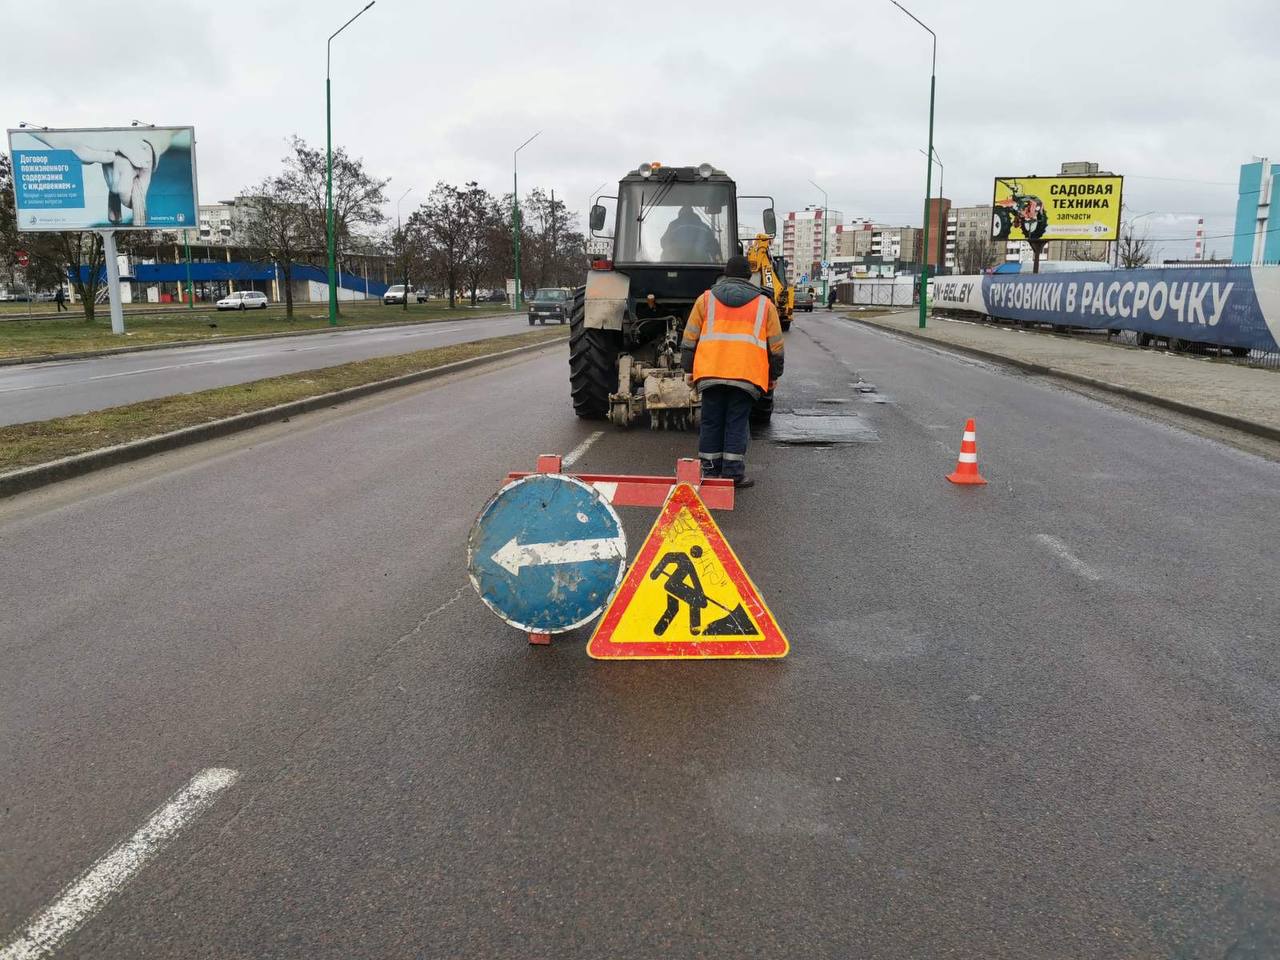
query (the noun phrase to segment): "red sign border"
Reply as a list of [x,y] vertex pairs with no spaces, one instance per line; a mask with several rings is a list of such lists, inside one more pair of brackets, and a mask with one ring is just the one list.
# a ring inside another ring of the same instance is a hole
[[[676,485],[587,645],[587,653],[594,659],[623,660],[779,658],[789,653],[789,643],[778,627],[763,598],[713,520],[707,508],[691,485],[681,483]],[[639,588],[656,554],[666,540],[665,533],[682,509],[688,509],[761,631],[763,639],[749,640],[613,643],[612,636],[625,610]]]

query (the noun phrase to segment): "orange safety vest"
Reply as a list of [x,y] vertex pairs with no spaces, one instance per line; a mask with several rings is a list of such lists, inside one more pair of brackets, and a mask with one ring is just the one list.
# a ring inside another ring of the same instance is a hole
[[763,392],[768,390],[769,374],[769,353],[765,327],[768,298],[762,294],[743,306],[731,307],[722,303],[708,290],[706,308],[706,318],[700,334],[695,354],[693,376],[695,383],[704,379],[725,379],[746,381],[755,385]]

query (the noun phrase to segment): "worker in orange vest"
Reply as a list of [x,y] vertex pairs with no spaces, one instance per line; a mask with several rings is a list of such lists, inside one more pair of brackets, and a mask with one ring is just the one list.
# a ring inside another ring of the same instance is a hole
[[746,476],[745,457],[749,439],[749,417],[756,399],[770,391],[783,370],[784,350],[780,320],[774,303],[757,287],[750,283],[751,269],[747,258],[739,255],[729,258],[723,279],[696,300],[686,324],[682,342],[682,367],[692,375],[701,395],[701,421],[699,449],[703,477],[729,477],[739,489],[752,486],[755,482]]

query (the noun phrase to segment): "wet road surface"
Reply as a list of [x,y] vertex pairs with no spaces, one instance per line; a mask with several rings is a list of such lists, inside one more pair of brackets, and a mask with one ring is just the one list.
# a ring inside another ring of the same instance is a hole
[[[1274,957],[1280,954],[1280,646],[1276,645],[1280,466],[1017,374],[894,339],[816,312],[792,327],[778,405],[792,443],[758,432],[748,458],[759,484],[717,520],[792,642],[779,662],[619,663],[588,660],[585,629],[540,649],[491,616],[465,580],[465,537],[476,514],[510,469],[530,469],[538,453],[583,449],[574,470],[664,473],[696,447],[691,435],[616,430],[571,417],[563,346],[0,502],[2,629],[0,688],[0,929],[16,931],[204,770],[234,771],[235,777],[60,947],[62,957],[888,958]],[[982,489],[947,485],[968,416],[976,417]],[[801,422],[828,410],[859,425],[812,443]],[[633,553],[655,511],[623,508]]]
[[0,367],[0,425],[42,420],[181,393],[186,393],[350,362],[519,332],[529,327],[522,315],[500,316],[377,329],[348,329],[302,336],[219,344],[215,343],[86,359]]

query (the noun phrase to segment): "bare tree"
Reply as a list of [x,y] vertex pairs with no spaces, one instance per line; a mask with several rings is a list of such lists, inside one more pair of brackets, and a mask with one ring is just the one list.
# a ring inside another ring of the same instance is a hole
[[18,251],[22,249],[20,245],[16,219],[14,188],[10,160],[7,154],[0,154],[0,272],[10,283],[15,280],[14,268]]
[[535,188],[527,197],[522,207],[522,273],[534,280],[531,287],[576,285],[580,283],[588,268],[583,234],[577,230],[576,215],[569,212],[565,203],[551,194]]
[[408,229],[421,239],[424,258],[429,262],[432,274],[446,288],[450,309],[456,305],[456,292],[464,271],[469,237],[469,216],[464,191],[442,181],[437,183],[425,202],[409,216]]
[[502,214],[494,197],[474,182],[469,182],[460,196],[465,212],[466,225],[462,263],[462,277],[472,305],[476,304],[478,286],[492,279],[494,270],[493,231],[501,225]]
[[85,321],[89,323],[94,321],[97,296],[105,284],[105,258],[101,234],[90,231],[27,234],[22,241],[26,246],[30,260],[27,274],[29,281],[50,285],[68,281],[81,303]]
[[296,263],[307,261],[314,252],[308,248],[313,239],[308,232],[308,223],[303,206],[294,198],[290,185],[281,177],[270,177],[237,198],[236,205],[244,207],[238,225],[242,243],[256,259],[274,262],[283,279],[287,317],[292,318],[294,314],[293,291],[293,274]]
[[1003,257],[1001,246],[988,239],[971,234],[957,249],[957,267],[960,274],[972,275],[981,273],[998,263]]
[[1151,262],[1154,253],[1151,240],[1144,227],[1142,234],[1135,234],[1133,223],[1128,223],[1122,232],[1118,244],[1118,259],[1125,269],[1132,269],[1144,266]]
[[[326,158],[324,151],[312,148],[296,135],[291,142],[291,153],[284,159],[284,170],[278,178],[285,196],[299,206],[305,242],[300,252],[312,265],[323,266],[327,265]],[[377,226],[385,219],[381,209],[386,204],[385,187],[389,181],[371,176],[364,168],[363,161],[349,156],[343,148],[339,147],[333,151],[333,207],[335,246],[343,249],[352,241],[355,228]]]

